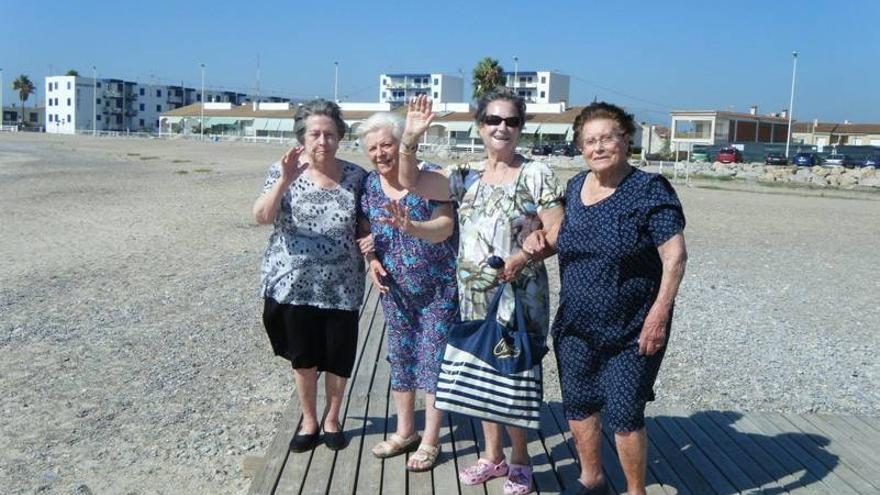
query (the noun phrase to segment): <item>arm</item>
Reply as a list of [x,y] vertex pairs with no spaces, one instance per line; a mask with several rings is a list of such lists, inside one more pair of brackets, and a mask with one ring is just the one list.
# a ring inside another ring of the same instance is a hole
[[432,243],[438,243],[444,241],[452,234],[454,227],[453,209],[451,203],[444,203],[434,209],[431,219],[424,221],[414,221],[409,218],[408,208],[397,201],[391,201],[386,208],[390,217],[381,217],[379,221],[389,225],[407,234]]
[[646,317],[639,339],[639,353],[646,355],[652,355],[665,345],[666,337],[666,331],[671,311],[683,277],[687,260],[687,253],[683,233],[680,232],[657,247],[662,265],[662,275],[658,294]]
[[419,140],[429,127],[434,117],[432,110],[432,104],[426,95],[420,95],[409,102],[405,129],[400,143],[399,154],[398,180],[403,187],[423,198],[432,200],[445,201],[449,200],[449,182],[446,176],[439,172],[419,170],[416,156]]
[[[542,209],[538,214],[542,224],[543,228],[532,233],[525,241],[521,250],[508,257],[505,261],[505,265],[498,277],[503,281],[509,281],[514,279],[525,264],[530,261],[540,261],[555,253],[555,241],[564,211],[562,204],[551,208]],[[540,250],[536,251],[527,249],[526,245],[534,242],[533,235],[536,239],[543,236],[537,232],[542,232],[549,231],[554,232],[553,242],[554,252],[543,256],[544,252],[548,252],[547,246]]]
[[309,166],[308,163],[300,163],[299,158],[303,150],[302,145],[289,149],[281,161],[281,176],[272,186],[270,190],[262,194],[255,202],[252,208],[252,212],[257,223],[263,225],[273,223],[277,215],[278,210],[285,191],[287,191],[290,185]]

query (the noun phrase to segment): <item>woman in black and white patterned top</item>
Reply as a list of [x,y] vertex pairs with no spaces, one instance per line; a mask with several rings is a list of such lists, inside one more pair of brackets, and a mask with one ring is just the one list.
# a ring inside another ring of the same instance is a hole
[[[304,104],[297,111],[294,130],[300,145],[290,149],[279,162],[270,166],[262,193],[254,204],[253,213],[258,223],[274,225],[262,263],[261,293],[264,298],[263,322],[275,353],[291,362],[303,417],[302,425],[291,441],[290,448],[296,452],[308,451],[318,443],[319,428],[324,430],[324,443],[334,451],[345,447],[346,440],[339,427],[338,416],[345,384],[351,373],[356,353],[358,314],[364,291],[364,266],[356,239],[358,227],[357,204],[365,171],[357,165],[335,158],[340,138],[345,134],[345,126],[339,107],[334,103],[319,99]],[[319,425],[316,409],[317,374],[324,371],[327,402],[323,425]]]

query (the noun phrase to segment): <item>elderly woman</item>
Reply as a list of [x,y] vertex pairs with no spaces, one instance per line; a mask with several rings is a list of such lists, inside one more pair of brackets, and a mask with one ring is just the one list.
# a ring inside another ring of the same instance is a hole
[[644,494],[647,440],[644,417],[646,403],[654,399],[653,387],[668,341],[674,302],[683,275],[687,256],[683,232],[685,221],[681,205],[670,183],[663,176],[639,171],[628,163],[629,142],[636,128],[632,116],[619,107],[599,101],[584,108],[574,122],[574,140],[583,153],[588,169],[569,180],[565,195],[565,216],[558,233],[549,228],[546,237],[537,232],[525,243],[527,252],[544,255],[558,249],[561,281],[560,305],[554,323],[553,334],[565,412],[576,444],[581,467],[580,482],[573,493],[600,494],[608,492],[607,481],[603,478],[600,453],[601,435],[600,412],[605,414],[609,426],[613,431],[629,494]]
[[[466,321],[483,319],[500,282],[511,282],[523,306],[527,330],[546,336],[549,325],[549,300],[547,271],[541,262],[532,263],[520,246],[530,232],[540,227],[555,228],[562,215],[562,191],[556,177],[546,164],[528,160],[514,151],[526,119],[524,101],[512,92],[503,89],[488,91],[479,101],[476,113],[476,122],[488,157],[484,161],[455,168],[447,174],[418,168],[414,157],[419,137],[427,130],[433,117],[430,102],[423,96],[410,103],[406,128],[401,142],[400,181],[404,187],[425,198],[445,201],[451,197],[459,206],[459,244],[457,274],[461,318]],[[523,494],[531,491],[532,483],[525,429],[507,426],[512,445],[511,462],[507,463],[502,446],[501,425],[484,421],[485,453],[474,465],[460,470],[459,477],[465,485],[479,484],[496,477],[508,476],[503,488],[506,494]],[[502,296],[497,318],[506,324],[512,319],[515,296],[508,290]],[[488,259],[494,256],[504,258],[504,266],[499,271],[488,266]]]
[[317,372],[324,372],[326,403],[323,422],[324,442],[331,450],[345,448],[346,442],[338,421],[343,390],[354,365],[358,326],[358,310],[362,301],[364,285],[364,265],[356,240],[357,204],[366,172],[357,165],[335,158],[339,143],[346,129],[339,107],[334,103],[318,99],[304,104],[296,112],[294,130],[300,145],[289,150],[280,161],[269,168],[262,195],[254,202],[253,213],[258,223],[274,225],[262,263],[263,321],[275,354],[290,361],[303,417],[300,429],[290,442],[290,450],[300,452],[312,449],[318,442],[320,428],[316,411]]
[[[452,204],[426,200],[407,191],[398,180],[399,147],[405,120],[393,113],[374,114],[361,125],[358,132],[363,149],[376,169],[368,174],[364,182],[360,205],[361,215],[369,220],[374,252],[368,255],[370,278],[381,294],[381,302],[387,326],[386,334],[391,376],[391,389],[398,415],[397,431],[371,450],[376,457],[385,458],[417,449],[408,461],[407,469],[411,471],[425,471],[433,468],[440,451],[438,444],[442,413],[434,408],[434,396],[448,331],[451,325],[459,320],[455,278],[455,240],[451,236],[455,227]],[[425,391],[426,424],[423,439],[417,434],[414,423],[414,399],[416,389]]]

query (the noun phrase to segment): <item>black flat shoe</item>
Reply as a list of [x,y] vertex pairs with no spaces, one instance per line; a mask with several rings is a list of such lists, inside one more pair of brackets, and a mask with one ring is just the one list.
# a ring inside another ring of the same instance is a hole
[[326,432],[326,430],[323,434],[323,440],[325,445],[331,450],[336,451],[344,449],[347,445],[347,440],[345,435],[343,431],[331,432]]
[[299,453],[311,450],[318,444],[319,437],[319,433],[316,432],[311,434],[302,434],[296,433],[290,443],[289,448],[291,452]]
[[578,495],[606,495],[610,492],[610,487],[604,478],[600,484],[590,488],[586,487],[579,479],[575,479],[572,486],[563,491],[563,494]]

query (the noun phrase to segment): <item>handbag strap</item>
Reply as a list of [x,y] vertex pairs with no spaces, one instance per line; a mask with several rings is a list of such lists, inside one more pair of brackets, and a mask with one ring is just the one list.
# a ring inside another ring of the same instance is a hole
[[[523,307],[520,297],[514,287],[509,283],[504,283],[497,288],[494,296],[488,307],[485,319],[489,321],[497,319],[497,311],[504,290],[510,287],[514,294],[514,319],[515,317],[514,327],[515,331],[523,336],[521,342],[530,342],[530,338],[527,332]],[[532,360],[531,351],[531,346],[527,344],[521,350],[525,355],[529,363]]]

